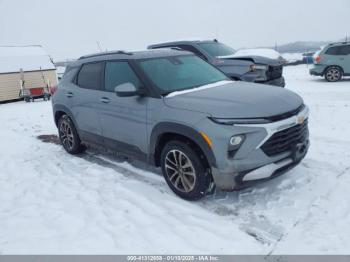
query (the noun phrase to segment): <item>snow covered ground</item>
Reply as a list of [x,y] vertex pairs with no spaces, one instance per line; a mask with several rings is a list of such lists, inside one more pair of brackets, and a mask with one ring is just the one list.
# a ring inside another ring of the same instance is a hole
[[305,65],[285,68],[287,87],[302,95],[311,110],[310,123],[311,147],[306,159],[296,168],[283,176],[253,188],[238,192],[218,193],[198,202],[187,202],[176,197],[166,185],[159,171],[136,162],[128,163],[121,157],[90,151],[80,157],[71,157],[58,144],[41,142],[36,136],[57,134],[52,118],[51,104],[47,102],[0,104],[0,254],[99,254],[194,253],[237,254],[350,254],[350,135],[350,79],[335,83],[327,83],[322,79],[309,76]]

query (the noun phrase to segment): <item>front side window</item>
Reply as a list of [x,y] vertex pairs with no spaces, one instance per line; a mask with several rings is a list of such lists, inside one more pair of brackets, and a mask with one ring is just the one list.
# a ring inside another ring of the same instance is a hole
[[81,69],[79,73],[77,78],[77,82],[78,86],[83,87],[81,88],[100,90],[102,85],[102,83],[103,63],[99,62],[98,63],[94,63],[84,64]]
[[141,68],[147,76],[161,92],[164,95],[176,91],[184,90],[224,80],[229,80],[223,73],[197,56],[191,55],[185,56],[177,56],[149,59],[139,62]]
[[116,86],[126,83],[133,83],[136,88],[140,88],[141,84],[139,79],[133,70],[130,66],[128,62],[124,61],[112,61],[110,62],[106,62],[105,73],[105,90],[108,91],[114,92]]
[[215,42],[210,42],[208,43],[199,43],[199,46],[212,56],[214,57],[227,56],[232,55],[237,52],[232,48],[221,43]]

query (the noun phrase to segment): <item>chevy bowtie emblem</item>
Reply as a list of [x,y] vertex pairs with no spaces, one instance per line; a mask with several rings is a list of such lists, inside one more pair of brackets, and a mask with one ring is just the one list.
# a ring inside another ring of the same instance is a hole
[[303,124],[305,120],[305,116],[298,116],[297,119],[297,124]]

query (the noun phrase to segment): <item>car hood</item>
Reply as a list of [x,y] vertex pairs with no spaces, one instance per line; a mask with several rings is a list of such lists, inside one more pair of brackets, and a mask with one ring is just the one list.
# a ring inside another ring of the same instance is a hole
[[228,81],[223,82],[189,90],[172,93],[164,98],[164,102],[167,106],[175,108],[200,112],[205,113],[213,117],[224,118],[263,118],[281,115],[293,111],[302,105],[303,101],[301,97],[294,93],[285,89],[277,87],[265,85],[236,81],[238,82]]
[[242,56],[233,55],[229,56],[222,56],[218,57],[220,60],[229,62],[230,61],[249,61],[256,64],[261,64],[273,66],[279,66],[284,64],[284,61],[281,57],[281,59],[274,59],[262,56]]

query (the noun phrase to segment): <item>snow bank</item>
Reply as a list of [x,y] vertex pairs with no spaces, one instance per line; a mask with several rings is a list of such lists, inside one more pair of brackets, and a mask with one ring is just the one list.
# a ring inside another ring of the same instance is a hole
[[288,63],[291,63],[299,61],[303,61],[304,57],[303,59],[303,53],[283,53],[282,56]]

